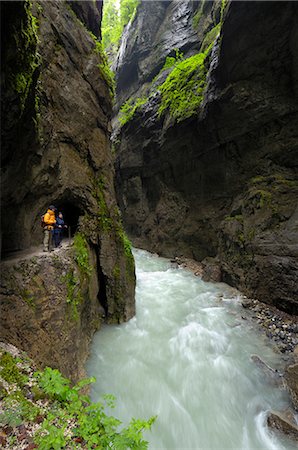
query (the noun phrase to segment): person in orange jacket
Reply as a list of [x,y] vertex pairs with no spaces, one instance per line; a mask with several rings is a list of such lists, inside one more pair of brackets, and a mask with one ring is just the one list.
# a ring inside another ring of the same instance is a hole
[[50,205],[48,209],[46,214],[45,214],[43,219],[44,227],[44,239],[43,243],[44,249],[42,251],[47,252],[52,250],[52,238],[54,226],[56,222],[55,211],[56,211],[56,207],[52,205]]

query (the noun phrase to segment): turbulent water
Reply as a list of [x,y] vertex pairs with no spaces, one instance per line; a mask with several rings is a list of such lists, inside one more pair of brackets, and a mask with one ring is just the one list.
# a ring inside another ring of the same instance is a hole
[[152,429],[145,437],[150,442],[149,449],[271,449],[278,450],[294,448],[293,444],[270,431],[265,424],[269,409],[279,410],[286,408],[288,401],[287,394],[272,383],[251,359],[251,354],[257,354],[268,364],[276,368],[280,366],[279,358],[248,321],[243,319],[243,311],[234,290],[223,284],[206,283],[185,270],[172,267],[168,260],[154,256],[147,252],[135,250],[137,280],[136,296],[137,306],[137,315],[127,323],[119,326],[106,326],[96,334],[87,368],[89,375],[95,376],[97,380],[92,389],[92,399],[98,402],[104,393],[113,393],[117,399],[117,407],[111,413],[126,423],[131,417],[144,418],[159,415]]

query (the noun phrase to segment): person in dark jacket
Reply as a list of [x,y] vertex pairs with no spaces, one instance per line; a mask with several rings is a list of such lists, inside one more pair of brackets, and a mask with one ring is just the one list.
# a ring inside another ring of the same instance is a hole
[[63,238],[63,232],[64,228],[68,228],[67,227],[64,222],[62,213],[60,211],[57,218],[56,219],[56,223],[53,232],[53,236],[54,244],[56,248],[61,246],[62,236]]

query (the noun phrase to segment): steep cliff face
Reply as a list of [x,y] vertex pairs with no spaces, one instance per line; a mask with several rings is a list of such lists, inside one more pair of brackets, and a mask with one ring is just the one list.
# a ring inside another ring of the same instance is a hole
[[141,96],[147,89],[154,78],[163,66],[167,56],[173,57],[178,49],[187,57],[199,51],[200,47],[207,32],[211,30],[220,18],[221,1],[202,4],[197,1],[188,0],[182,1],[174,1],[146,1],[140,2],[135,18],[126,28],[122,37],[121,44],[115,65],[117,84],[116,109],[131,96]]
[[84,366],[89,349],[90,342],[93,335],[103,321],[104,311],[97,298],[98,290],[102,288],[95,269],[96,265],[95,255],[90,253],[89,257],[90,273],[84,272],[80,266],[74,261],[74,250],[68,246],[53,253],[43,254],[38,253],[17,259],[11,259],[2,263],[1,296],[0,302],[1,316],[0,322],[2,339],[6,342],[13,343],[29,353],[40,367],[48,366],[58,368],[66,376],[76,381],[84,377]]
[[[201,260],[208,256],[218,256],[222,267],[223,279],[250,295],[297,314],[296,282],[297,278],[297,193],[298,189],[297,170],[298,153],[297,145],[297,5],[292,2],[233,2],[227,5],[223,14],[219,2],[207,2],[208,10],[199,5],[189,10],[189,26],[196,24],[199,30],[196,44],[190,32],[189,48],[182,39],[183,47],[190,49],[186,57],[198,48],[202,51],[214,27],[221,25],[220,39],[215,40],[212,52],[205,60],[205,66],[208,70],[203,99],[196,112],[179,121],[173,119],[167,110],[166,115],[160,115],[161,93],[158,83],[146,91],[146,79],[141,68],[144,61],[147,73],[157,73],[160,68],[160,60],[156,54],[162,46],[163,34],[157,33],[152,45],[152,67],[148,68],[146,55],[151,44],[150,35],[143,47],[138,40],[134,45],[127,43],[121,60],[138,60],[137,82],[121,81],[124,70],[120,65],[119,79],[120,99],[127,99],[134,91],[139,98],[143,89],[148,97],[134,112],[133,117],[124,124],[115,138],[117,150],[117,178],[119,197],[127,229],[135,244],[168,256],[182,255]],[[130,30],[132,38],[143,35],[137,17]],[[173,15],[166,23],[187,22]],[[180,2],[179,11],[188,6],[191,2]],[[170,2],[166,9],[178,7],[177,2]],[[163,81],[169,72],[159,75]],[[150,8],[151,2],[146,2],[146,8]],[[142,2],[139,13],[142,17]]]
[[[126,320],[134,314],[134,288],[135,284],[134,263],[129,244],[123,231],[114,192],[114,170],[109,140],[111,109],[109,78],[101,47],[93,33],[100,34],[101,2],[74,2],[48,1],[26,2],[2,2],[3,38],[2,90],[3,94],[2,112],[4,120],[2,131],[2,253],[28,248],[42,242],[42,231],[39,218],[46,210],[49,204],[53,204],[63,211],[66,222],[70,225],[72,234],[78,230],[85,236],[89,255],[97,281],[97,290],[91,295],[101,304],[108,321],[119,322]],[[15,332],[15,340],[20,345],[17,324],[11,321],[10,326]],[[36,275],[41,284],[47,283],[42,266],[41,273]],[[82,326],[80,333],[90,333]],[[22,327],[25,342],[26,327]],[[4,320],[13,317],[0,315]],[[47,302],[44,294],[44,308]],[[16,294],[10,287],[11,295]],[[96,327],[91,326],[92,334]],[[5,297],[7,292],[4,286]]]

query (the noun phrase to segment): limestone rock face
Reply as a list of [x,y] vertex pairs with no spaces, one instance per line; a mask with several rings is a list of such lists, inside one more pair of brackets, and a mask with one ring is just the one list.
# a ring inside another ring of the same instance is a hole
[[68,1],[69,5],[74,11],[79,18],[96,37],[101,37],[101,30],[102,8],[102,0],[88,1],[84,0],[82,1],[78,0],[76,1]]
[[203,6],[204,14],[200,23],[200,29],[193,25],[199,2],[190,0],[172,0],[168,1],[140,1],[135,19],[125,30],[121,40],[121,44],[115,65],[117,84],[117,101],[116,110],[130,95],[141,96],[146,88],[146,84],[156,76],[164,64],[166,56],[175,56],[177,50],[188,56],[199,50],[205,33],[212,28],[212,15],[219,15],[220,7],[220,2],[206,2]]
[[[122,228],[120,215],[115,197],[113,159],[109,142],[111,109],[110,91],[102,67],[104,63],[99,45],[90,31],[99,35],[101,1],[78,2],[52,1],[24,2],[2,2],[3,32],[5,37],[2,70],[3,105],[2,156],[1,194],[2,198],[2,253],[25,249],[42,243],[41,216],[52,203],[63,213],[72,235],[79,229],[87,239],[90,256],[97,279],[97,291],[93,294],[104,309],[108,322],[121,322],[130,318],[134,313],[134,289],[135,285],[134,262]],[[45,273],[47,264],[52,277],[55,271],[52,265],[53,259],[45,259],[39,270]],[[2,315],[9,327],[14,327],[13,314],[6,308]],[[45,304],[54,298],[54,293],[43,290],[41,301]],[[83,343],[75,358],[84,353],[87,346]],[[51,328],[52,309],[50,315],[43,319]],[[87,328],[85,342],[91,334]],[[67,339],[71,340],[73,330]]]
[[[98,328],[104,317],[104,310],[98,301],[97,294],[100,287],[96,271],[93,269],[89,279],[81,274],[78,266],[74,263],[73,250],[67,247],[53,253],[32,255],[18,260],[10,260],[2,263],[1,291],[0,304],[1,313],[0,322],[2,339],[25,350],[41,367],[48,366],[59,369],[64,375],[76,381],[84,376],[84,364],[88,355],[89,344],[94,333]],[[94,250],[90,255],[90,265],[96,268],[96,256]]]
[[298,442],[298,428],[295,422],[295,418],[292,416],[288,417],[285,415],[277,412],[273,412],[269,414],[267,421],[268,426],[277,430],[289,436],[294,441]]
[[[122,127],[116,139],[117,155],[116,171],[119,200],[127,229],[135,244],[170,257],[181,256],[202,260],[206,257],[219,257],[223,280],[240,289],[249,296],[271,304],[297,315],[298,240],[297,235],[297,195],[298,191],[297,168],[298,158],[297,135],[298,55],[297,42],[297,5],[293,2],[230,2],[225,11],[220,40],[213,48],[204,99],[198,114],[176,124],[166,116],[160,119],[157,113],[160,102],[158,88],[145,105],[137,110],[133,118]],[[144,46],[132,37],[120,59],[130,64],[137,61],[138,68],[144,63],[146,73],[156,73],[161,68],[158,53],[163,46],[164,35],[157,33],[152,41],[149,36]],[[121,83],[125,68],[119,63],[120,98],[128,98],[134,91],[139,98],[146,89],[148,77],[139,69],[134,77]],[[202,12],[196,44],[193,32],[189,33],[189,55],[197,48],[210,29],[210,20],[219,13],[213,3],[212,10]],[[142,36],[141,19],[136,18],[129,33]],[[172,13],[171,20],[163,18],[164,23],[187,21]],[[176,2],[169,2],[161,16],[177,6]],[[154,56],[150,63],[146,60],[150,45]],[[183,47],[187,49],[185,33],[181,32]],[[180,2],[179,11],[189,4]],[[184,27],[177,23],[169,29]],[[179,48],[179,37],[174,39]],[[151,2],[144,2],[149,9]],[[189,19],[188,23],[191,28],[193,24]]]
[[298,363],[291,365],[287,368],[285,375],[286,384],[291,396],[294,407],[298,412]]

